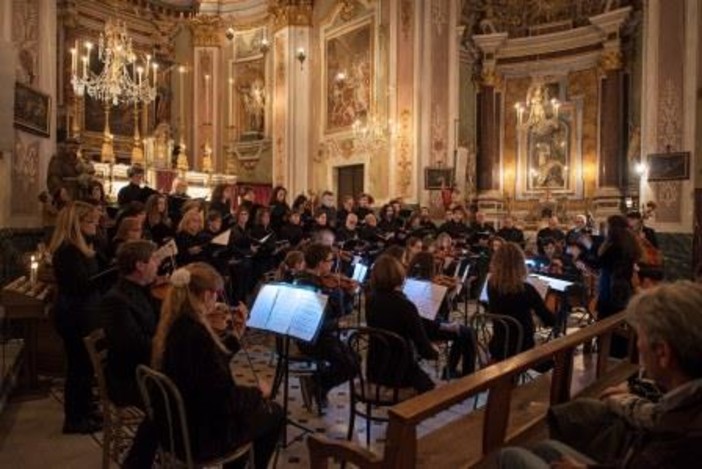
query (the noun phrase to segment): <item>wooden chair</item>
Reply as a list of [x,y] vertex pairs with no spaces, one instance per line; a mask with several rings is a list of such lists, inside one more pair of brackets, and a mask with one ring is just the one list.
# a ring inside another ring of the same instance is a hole
[[192,456],[187,419],[184,402],[178,388],[167,376],[144,365],[139,365],[136,372],[139,389],[145,404],[147,416],[160,433],[159,444],[160,459],[162,468],[175,468],[184,466],[188,469],[203,468],[213,466],[219,466],[236,460],[248,454],[250,467],[253,467],[253,452],[251,443],[246,443],[219,457],[204,461],[195,461]]
[[[370,446],[370,435],[371,421],[387,422],[388,418],[372,415],[373,407],[390,407],[417,394],[413,388],[402,387],[401,382],[410,362],[413,358],[413,354],[407,342],[397,334],[387,331],[367,327],[351,328],[348,338],[348,345],[355,353],[357,358],[355,374],[350,383],[350,416],[347,439],[352,440],[356,416],[360,414],[366,421],[366,444]],[[373,381],[373,377],[369,375],[369,362],[372,358],[373,364],[374,376],[382,376],[386,379],[384,384],[379,384]],[[366,410],[359,410],[358,405],[363,405]]]
[[96,329],[83,339],[94,370],[103,414],[103,448],[102,467],[105,469],[109,468],[111,458],[118,462],[121,448],[126,442],[125,428],[138,426],[143,418],[143,414],[138,408],[131,406],[122,407],[114,404],[109,397],[105,375],[108,352],[106,337],[103,329]]

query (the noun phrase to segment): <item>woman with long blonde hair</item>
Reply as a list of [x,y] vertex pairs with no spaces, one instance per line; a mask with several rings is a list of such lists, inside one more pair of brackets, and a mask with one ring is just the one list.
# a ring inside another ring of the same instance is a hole
[[[270,386],[261,384],[258,388],[236,385],[229,367],[230,358],[240,349],[238,337],[243,331],[243,322],[247,310],[241,305],[233,318],[234,325],[231,329],[218,310],[217,296],[223,287],[223,279],[212,266],[204,263],[194,263],[176,270],[171,277],[172,288],[164,300],[161,316],[153,342],[152,366],[170,377],[177,386],[184,400],[188,420],[191,445],[196,460],[216,458],[247,442],[253,442],[255,469],[265,469],[277,443],[284,421],[282,410],[277,404],[269,400]],[[223,467],[242,467],[241,461]]]
[[99,209],[95,205],[85,202],[77,201],[70,203],[59,212],[56,227],[49,245],[58,290],[54,310],[54,317],[57,330],[63,341],[66,355],[66,368],[63,433],[92,433],[101,427],[98,414],[93,412],[93,399],[91,386],[93,371],[82,339],[97,325],[96,319],[90,312],[99,299],[99,295],[92,279],[99,272],[100,268],[93,244],[100,216]]
[[185,265],[202,259],[205,242],[203,240],[200,235],[204,228],[203,213],[195,207],[185,212],[177,228],[175,239],[178,250],[177,259],[178,265]]
[[[527,280],[527,273],[523,251],[517,243],[507,242],[494,251],[490,264],[488,282],[488,308],[490,313],[514,317],[520,323],[523,334],[523,341],[519,350],[516,342],[517,330],[510,330],[508,335],[502,328],[496,327],[489,346],[492,358],[500,360],[534,347],[534,338],[535,326],[532,317],[533,311],[545,325],[551,326],[555,324],[555,316],[546,307],[543,299],[536,290]],[[510,344],[505,344],[507,334],[509,338]]]

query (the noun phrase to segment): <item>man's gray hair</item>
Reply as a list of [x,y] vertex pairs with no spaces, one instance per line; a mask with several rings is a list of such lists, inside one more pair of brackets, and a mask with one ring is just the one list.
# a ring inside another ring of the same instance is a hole
[[693,379],[702,377],[702,285],[687,281],[664,284],[636,295],[630,302],[627,309],[629,323],[642,328],[651,343],[665,341],[672,349],[677,359],[682,372]]

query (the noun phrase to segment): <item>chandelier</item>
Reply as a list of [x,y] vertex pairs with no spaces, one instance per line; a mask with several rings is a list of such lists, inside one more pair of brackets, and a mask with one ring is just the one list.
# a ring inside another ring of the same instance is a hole
[[561,104],[559,100],[550,96],[549,89],[542,83],[534,83],[529,88],[527,95],[526,102],[516,102],[515,107],[517,115],[517,124],[518,128],[527,130],[534,129],[538,131],[542,131],[553,126],[558,126],[559,111]]
[[358,119],[355,120],[352,125],[352,129],[354,140],[354,147],[359,149],[361,153],[366,153],[373,154],[379,148],[386,145],[389,139],[397,132],[391,120],[384,123],[372,116],[366,118],[365,123]]
[[92,51],[94,47],[91,42],[84,42],[85,54],[80,57],[82,68],[79,76],[78,69],[78,60],[79,48],[77,40],[75,45],[70,51],[72,58],[72,77],[71,82],[76,95],[81,96],[87,95],[102,102],[115,106],[121,103],[137,104],[142,103],[147,104],[155,100],[158,67],[157,63],[151,61],[151,56],[146,54],[142,63],[137,62],[137,56],[132,47],[132,39],[128,36],[126,25],[123,21],[107,20],[104,32],[100,34],[97,50],[97,58],[103,65],[101,72],[97,75],[90,71],[89,67]]

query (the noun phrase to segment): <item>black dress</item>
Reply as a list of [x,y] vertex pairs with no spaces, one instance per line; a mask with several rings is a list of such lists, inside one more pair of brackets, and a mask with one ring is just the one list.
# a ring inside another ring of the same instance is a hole
[[64,403],[65,423],[64,429],[76,428],[86,425],[90,418],[93,398],[92,389],[93,370],[82,338],[101,325],[95,310],[100,297],[93,279],[100,269],[96,257],[88,257],[72,244],[64,243],[53,253],[52,262],[58,289],[54,310],[56,328],[63,341],[66,357],[66,374]]
[[551,326],[555,325],[555,316],[547,309],[543,300],[534,287],[525,281],[523,290],[517,293],[501,294],[492,286],[488,284],[489,308],[489,313],[513,317],[520,323],[523,333],[522,349],[518,349],[516,341],[517,331],[510,327],[509,334],[509,344],[505,344],[507,333],[503,328],[496,327],[489,345],[491,356],[495,359],[503,359],[534,347],[535,343],[534,339],[535,327],[532,315],[532,310],[546,326]]
[[[396,333],[408,342],[421,358],[432,360],[439,358],[437,351],[433,348],[415,305],[400,291],[375,291],[369,297],[366,304],[366,311],[368,326]],[[423,392],[433,389],[435,385],[431,379],[418,364],[416,358],[412,357],[407,361],[407,367],[402,376],[401,385],[415,388],[419,392]],[[369,378],[380,384],[393,384],[384,381],[384,375],[388,370],[377,369],[373,366],[384,361],[369,358]],[[391,362],[400,363],[400,356],[391,358]]]
[[[284,420],[280,406],[263,398],[258,388],[237,385],[232,375],[229,364],[232,355],[219,348],[204,325],[192,317],[184,315],[178,318],[172,325],[165,343],[162,365],[162,371],[176,384],[182,396],[188,421],[189,435],[194,458],[200,460],[222,456],[239,445],[254,440],[255,468],[265,468],[275,448]],[[235,353],[240,347],[233,335],[224,343],[230,351]],[[160,434],[166,437],[165,428],[159,428]]]

